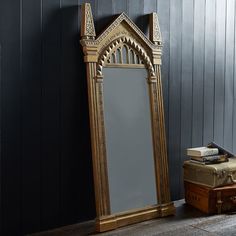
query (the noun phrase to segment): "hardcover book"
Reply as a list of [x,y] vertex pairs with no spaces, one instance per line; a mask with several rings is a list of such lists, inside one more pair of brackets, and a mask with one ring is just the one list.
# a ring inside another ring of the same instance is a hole
[[191,157],[191,160],[205,164],[213,164],[218,163],[227,162],[228,160],[227,154],[223,155],[214,155],[210,156],[198,157]]
[[210,143],[209,143],[207,147],[212,148],[218,148],[219,152],[219,154],[227,154],[227,157],[234,157],[235,155],[224,148],[218,144],[214,143],[216,142],[212,142]]
[[228,159],[227,154],[221,154],[223,155],[219,154],[221,155],[216,155],[208,156],[198,157],[192,156],[191,159],[192,160],[203,162],[207,162],[208,160],[208,162],[221,161],[227,161]]
[[197,148],[188,148],[187,151],[187,155],[190,156],[202,157],[204,156],[217,155],[219,152],[218,148],[201,147],[195,147]]

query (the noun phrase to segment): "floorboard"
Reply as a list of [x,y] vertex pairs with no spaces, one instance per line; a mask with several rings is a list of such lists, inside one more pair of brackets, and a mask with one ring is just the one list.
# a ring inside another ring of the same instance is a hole
[[112,231],[98,234],[94,233],[94,221],[87,222],[64,227],[57,229],[34,234],[30,236],[89,236],[87,235],[93,236],[97,235],[102,236],[174,236],[190,236],[194,235],[199,236],[218,236],[216,235],[225,236],[231,236],[236,235],[236,214],[232,213],[228,214],[214,215],[209,216],[186,204],[185,204],[184,200],[175,201],[176,211],[176,215],[144,222],[137,224],[125,227]]

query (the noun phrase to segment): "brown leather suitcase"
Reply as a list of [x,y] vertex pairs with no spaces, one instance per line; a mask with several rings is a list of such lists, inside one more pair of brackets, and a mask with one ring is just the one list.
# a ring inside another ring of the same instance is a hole
[[208,214],[218,213],[219,214],[223,212],[229,212],[236,211],[236,184],[220,187],[214,188],[210,188],[202,185],[196,184],[190,182],[184,181],[185,193],[185,199],[186,203],[191,205],[200,210]]

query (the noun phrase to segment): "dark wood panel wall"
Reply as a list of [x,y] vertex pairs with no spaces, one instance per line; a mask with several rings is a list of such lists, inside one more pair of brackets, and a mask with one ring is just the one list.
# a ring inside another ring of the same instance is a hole
[[[79,39],[80,19],[80,6],[85,0],[0,0],[0,100],[1,144],[0,167],[0,235],[20,235],[74,223],[94,218],[95,214],[90,145],[85,71]],[[147,14],[154,11],[158,12],[164,44],[162,74],[171,186],[172,200],[183,198],[182,173],[182,163],[187,158],[184,154],[187,147],[202,145],[214,140],[232,151],[236,152],[236,93],[235,72],[236,66],[235,55],[236,51],[235,42],[235,0],[86,0],[92,5],[97,31],[101,31],[115,15],[123,11],[127,13],[144,32],[148,33],[147,24],[148,18]]]

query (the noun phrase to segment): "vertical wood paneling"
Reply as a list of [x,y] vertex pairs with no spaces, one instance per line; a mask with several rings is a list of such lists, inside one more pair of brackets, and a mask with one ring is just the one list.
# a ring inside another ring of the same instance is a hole
[[[1,108],[2,112],[1,135],[1,213],[1,235],[16,235],[21,232],[21,185],[21,137],[20,116],[21,112],[20,95],[20,72],[21,70],[19,57],[20,59],[21,32],[20,34],[21,26],[20,22],[21,17],[20,13],[21,5],[21,1],[0,1],[0,33],[1,55],[2,58],[1,63],[2,67],[1,71],[2,75],[1,88]],[[9,223],[15,226],[13,227],[9,227]]]
[[[3,211],[3,199],[4,201],[3,194],[4,196],[3,187],[4,178],[3,165],[3,155],[5,152],[5,146],[3,142],[5,135],[5,131],[4,127],[5,127],[4,121],[3,116],[4,118],[6,113],[5,109],[5,105],[3,89],[4,84],[3,81],[3,59],[2,61],[3,53],[3,47],[2,49],[3,41],[3,23],[2,25],[4,14],[0,14],[0,234],[3,234],[3,216],[4,218]],[[0,2],[0,9],[4,9],[4,5],[3,2]]]
[[234,74],[234,42],[235,10],[235,1],[233,0],[229,0],[227,1],[226,18],[226,35],[225,68],[225,82],[224,113],[223,111],[224,117],[224,131],[223,136],[224,140],[223,141],[224,147],[230,150],[232,150],[233,146],[233,131],[232,127],[233,121],[233,94],[234,86],[233,88],[234,80],[233,76]]
[[[73,203],[82,200],[78,192],[78,188],[73,188],[73,180],[78,178],[78,186],[81,186],[79,171],[75,169],[80,167],[82,164],[79,157],[81,148],[79,140],[79,136],[81,132],[79,129],[79,125],[81,122],[81,117],[78,110],[81,106],[80,87],[80,83],[84,78],[80,78],[79,71],[81,65],[77,65],[77,59],[79,52],[78,38],[76,32],[78,28],[78,17],[77,10],[78,12],[77,0],[66,1],[62,0],[61,3],[61,44],[60,48],[61,52],[61,83],[60,92],[61,96],[60,100],[61,112],[61,118],[60,122],[61,130],[61,141],[60,139],[61,147],[61,187],[60,191],[61,199],[61,224],[69,224],[70,222],[74,222],[79,218],[78,214],[79,210],[78,206]],[[82,187],[86,192],[86,185]]]
[[181,60],[176,59],[181,57],[181,45],[182,6],[182,0],[171,0],[170,3],[170,49],[169,86],[169,133],[168,137],[169,141],[168,143],[169,151],[169,172],[172,173],[176,173],[176,174],[175,177],[170,179],[171,192],[171,196],[175,199],[179,197],[180,193],[180,181],[179,183],[180,176],[180,172],[177,173],[175,171],[176,169],[180,170],[182,164],[180,156],[180,126],[181,122],[180,118],[181,104]]
[[[233,103],[233,126],[232,124],[233,128],[232,126],[233,130],[233,147],[232,149],[233,153],[236,153],[236,99],[234,98]],[[235,84],[235,75],[234,77],[234,96],[235,96],[236,91]],[[235,72],[235,69],[234,70]]]
[[116,1],[118,0],[112,0],[113,14],[119,14],[123,12],[127,13],[127,0],[122,0]]
[[[94,214],[93,208],[94,204],[92,174],[91,170],[92,168],[91,161],[89,133],[88,105],[86,100],[87,94],[86,77],[80,75],[85,75],[83,60],[83,55],[80,49],[79,38],[77,34],[78,24],[79,21],[77,12],[78,12],[77,0],[62,1],[61,15],[62,19],[61,34],[61,130],[62,128],[61,137],[61,207],[62,225],[74,223],[79,221],[91,219]],[[74,187],[74,180],[77,180],[77,188]]]
[[97,34],[100,34],[101,31],[111,23],[112,17],[111,19],[111,14],[113,9],[112,8],[112,1],[100,0],[99,0],[99,4],[97,6],[97,10],[96,27]]
[[157,12],[157,0],[145,0],[144,3],[144,7],[143,5],[144,9],[144,14],[149,14],[153,12]]
[[[193,76],[193,36],[194,38],[193,29],[193,25],[194,5],[192,1],[187,0],[183,0],[183,4],[182,7],[183,11],[182,20],[183,18],[182,27],[182,65],[181,96],[181,153],[181,164],[186,158],[186,148],[193,146],[191,142],[192,132],[192,98]],[[183,186],[181,182],[183,179],[183,172],[181,168],[180,180],[181,190],[181,197],[183,194]]]
[[214,130],[214,93],[215,59],[215,35],[216,31],[215,12],[216,8],[215,7],[215,1],[210,0],[206,0],[206,4],[205,27],[205,45],[204,68],[204,84],[203,88],[204,98],[204,107],[203,105],[204,110],[203,112],[204,116],[203,125],[203,143],[205,145],[213,140]]
[[143,14],[144,12],[143,21],[143,31],[148,37],[149,35],[149,14],[153,12],[157,12],[157,0],[145,0],[144,3],[144,10]]
[[143,22],[144,4],[144,0],[127,0],[128,6],[128,14],[129,16],[142,31],[144,31]]
[[22,232],[24,233],[37,231],[40,227],[40,209],[41,205],[40,198],[40,160],[41,156],[40,149],[40,121],[40,106],[41,92],[40,90],[41,78],[41,1],[39,0],[35,1],[25,0],[22,3],[22,53],[21,62],[22,66],[21,93],[21,107],[22,147],[22,156],[21,160],[22,164],[22,178],[21,182],[22,194],[22,202],[21,206],[22,210]]
[[60,131],[61,133],[60,120],[61,110],[60,110],[61,62],[61,4],[60,0],[43,0],[43,31],[42,64],[42,81],[41,85],[42,89],[41,100],[42,105],[41,118],[41,152],[42,156],[41,163],[41,199],[42,203],[41,212],[41,219],[42,229],[57,227],[60,223],[61,218],[60,211],[60,199],[61,197],[60,192],[61,164],[61,142]]
[[218,143],[222,145],[223,145],[224,123],[224,90],[225,84],[224,85],[225,63],[225,33],[226,5],[226,1],[216,0],[216,37],[215,60],[215,85],[214,108],[214,140]]
[[[234,98],[234,102],[233,115],[233,147],[232,149],[233,153],[236,153],[236,133],[235,135],[236,131],[236,110],[235,112],[236,108],[235,110],[236,102]],[[234,88],[234,92],[235,94],[235,90]]]
[[157,12],[159,19],[160,28],[162,36],[163,46],[162,66],[161,70],[162,80],[163,95],[164,103],[165,121],[166,135],[167,139],[167,143],[168,145],[169,126],[169,121],[168,123],[169,117],[169,76],[170,56],[170,0],[164,0],[166,1],[161,0],[157,0]]
[[[233,153],[236,153],[236,44],[235,46],[236,42],[236,24],[235,22],[234,29],[234,66],[233,83],[233,89],[234,87],[233,94],[233,122],[232,126],[233,134],[233,148],[232,146]],[[236,3],[235,5],[235,12],[236,10]]]
[[205,16],[205,0],[194,1],[194,47],[193,54],[194,52],[193,71],[193,103],[192,118],[193,122],[192,127],[192,146],[201,146],[203,141],[203,109],[204,105],[203,98],[204,97],[203,90],[204,63],[204,38]]
[[[233,153],[236,153],[236,99],[234,99],[233,104],[233,149],[232,147]],[[234,95],[236,93],[236,89],[234,84]],[[234,82],[235,84],[235,76],[234,78]]]
[[[2,122],[2,110],[3,112],[2,106],[3,102],[2,95],[2,47],[0,42],[0,137],[3,137]],[[2,234],[2,158],[1,151],[0,156],[0,234]],[[3,140],[1,138],[0,140],[0,149],[2,152],[2,146],[3,146],[1,141]],[[0,29],[0,33],[1,35],[1,31]],[[1,43],[1,39],[0,37],[0,41]]]

